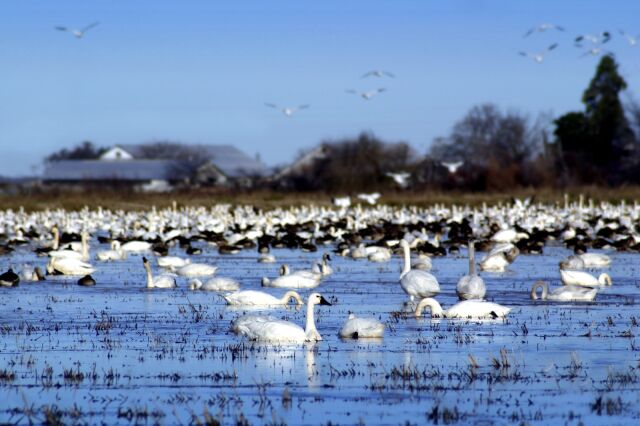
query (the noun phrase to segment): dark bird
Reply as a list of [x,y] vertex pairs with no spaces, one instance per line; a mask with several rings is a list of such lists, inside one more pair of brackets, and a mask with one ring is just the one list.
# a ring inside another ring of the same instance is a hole
[[77,284],[81,286],[85,286],[87,287],[96,285],[96,282],[94,278],[90,275],[85,275],[77,281]]
[[20,281],[20,277],[10,268],[8,271],[0,275],[0,285],[8,287],[12,286],[16,286],[18,285]]

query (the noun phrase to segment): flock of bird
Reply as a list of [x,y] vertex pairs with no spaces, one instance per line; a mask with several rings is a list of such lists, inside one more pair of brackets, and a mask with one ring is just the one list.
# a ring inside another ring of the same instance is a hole
[[[49,274],[80,277],[77,282],[81,287],[98,285],[92,274],[101,268],[89,262],[120,262],[132,255],[139,255],[147,278],[140,286],[149,289],[174,289],[183,278],[190,290],[218,292],[227,304],[243,308],[276,308],[293,302],[302,306],[306,300],[299,292],[314,291],[306,297],[307,317],[305,328],[270,315],[248,314],[232,320],[232,330],[252,340],[274,343],[297,343],[322,340],[314,321],[314,306],[330,305],[316,290],[333,271],[331,255],[379,264],[400,255],[403,267],[398,279],[398,290],[409,296],[405,307],[420,317],[426,308],[433,317],[483,319],[503,318],[509,314],[511,308],[485,300],[491,291],[477,270],[501,273],[509,268],[520,254],[540,255],[547,244],[562,244],[575,253],[559,262],[559,287],[550,291],[548,283],[537,281],[532,284],[530,298],[551,301],[574,302],[594,301],[600,288],[613,284],[607,272],[595,277],[586,270],[610,267],[611,257],[591,250],[640,251],[640,205],[583,203],[579,202],[563,206],[535,204],[530,200],[515,200],[514,204],[475,208],[437,205],[429,208],[354,205],[337,209],[314,206],[283,208],[265,211],[250,207],[219,205],[209,208],[172,208],[142,212],[111,211],[102,209],[77,211],[51,210],[30,213],[8,210],[0,212],[0,253],[11,268],[0,276],[0,286],[13,287],[20,283],[48,280],[41,267]],[[286,265],[280,265],[278,276],[262,278],[255,286],[274,289],[268,292],[255,288],[242,288],[237,279],[217,275],[217,266],[194,261],[204,244],[218,249],[218,262],[243,250],[257,250],[256,262],[274,264],[278,261],[270,249],[277,248],[325,253],[311,268],[293,271]],[[442,290],[437,278],[431,271],[435,258],[461,252],[461,247],[468,247],[468,274],[460,278],[455,289],[460,302],[445,310],[436,299]],[[384,324],[373,318],[358,317],[351,314],[339,334],[346,338],[383,337]],[[34,253],[47,259],[40,266],[25,264],[14,271],[11,262],[14,252],[25,254]],[[169,255],[169,249],[185,252],[182,256]],[[477,250],[485,253],[478,262],[474,256]],[[272,294],[280,289],[286,291],[277,297]]]
[[[610,31],[604,31],[596,34],[583,34],[576,36],[573,40],[575,48],[583,49],[584,53],[580,56],[597,56],[605,52],[602,47],[612,39]],[[548,53],[558,47],[559,43],[553,43],[543,50],[534,52],[521,51],[517,52],[522,56],[530,58],[537,63],[542,63]],[[523,36],[526,38],[535,33],[543,33],[550,30],[554,30],[564,32],[564,27],[555,24],[543,23],[528,30]],[[629,46],[634,47],[638,42],[639,35],[632,35],[622,30],[618,30],[619,34],[625,39]]]

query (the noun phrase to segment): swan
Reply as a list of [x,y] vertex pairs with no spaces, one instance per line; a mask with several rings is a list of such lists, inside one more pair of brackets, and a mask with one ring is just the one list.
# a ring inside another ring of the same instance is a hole
[[537,292],[538,287],[542,289],[540,300],[565,301],[592,301],[595,299],[597,292],[597,288],[588,288],[580,286],[566,285],[558,288],[549,293],[549,286],[546,282],[538,280],[533,285],[530,293],[531,299],[536,300],[538,299]]
[[551,45],[544,51],[532,53],[534,52],[528,52],[520,51],[519,54],[523,56],[532,58],[536,63],[542,63],[546,54],[556,48],[559,44],[555,43]]
[[33,267],[29,265],[24,265],[19,273],[21,281],[28,282],[32,282],[45,280],[45,277],[40,267]]
[[20,277],[10,268],[4,273],[0,275],[0,286],[10,287],[19,285],[20,279]]
[[304,302],[300,295],[294,291],[287,291],[281,298],[277,298],[267,293],[253,290],[247,290],[231,293],[223,296],[228,305],[243,306],[270,306],[287,305],[291,299],[295,299],[297,305],[302,305]]
[[257,261],[259,263],[274,263],[276,262],[276,258],[273,254],[269,253],[261,253]]
[[374,247],[367,249],[368,254],[367,259],[372,262],[385,262],[391,260],[391,251],[384,247]]
[[95,268],[90,264],[75,258],[61,258],[53,257],[47,265],[47,271],[49,274],[74,275],[84,276],[95,272]]
[[584,261],[580,256],[576,255],[571,255],[560,262],[559,265],[560,269],[567,270],[575,270],[584,269],[585,265]]
[[180,268],[187,265],[191,263],[191,260],[175,256],[165,256],[163,257],[158,257],[157,262],[158,266],[171,269],[176,268]]
[[191,277],[210,276],[216,273],[217,267],[205,264],[197,263],[192,264],[188,264],[179,268],[176,272],[178,275],[186,277]]
[[280,110],[286,117],[290,117],[296,112],[300,110],[309,108],[309,105],[301,105],[297,107],[280,107],[272,103],[265,103],[265,106],[276,109]]
[[254,315],[243,315],[238,317],[232,321],[230,325],[230,329],[236,334],[242,334],[242,330],[249,325],[253,323],[265,322],[272,321],[278,321],[278,318],[270,315]]
[[480,270],[484,271],[499,272],[504,272],[509,263],[504,252],[498,252],[498,253],[491,255],[486,256],[480,263],[479,266]]
[[346,93],[354,94],[357,95],[366,100],[370,100],[375,96],[380,93],[381,93],[387,90],[384,88],[380,88],[376,89],[360,92],[357,91],[352,89],[346,90]]
[[104,250],[96,253],[96,259],[100,261],[122,260],[126,259],[127,255],[125,251],[121,249],[120,241],[115,240],[111,242],[111,250]]
[[426,271],[430,271],[432,268],[432,263],[431,258],[425,255],[420,255],[412,262],[411,267],[412,269],[416,269]]
[[605,254],[595,253],[583,253],[578,256],[583,262],[586,268],[590,268],[605,267],[611,265],[611,258]]
[[400,277],[400,283],[402,288],[409,296],[412,302],[416,297],[423,298],[431,297],[437,295],[440,291],[440,286],[435,276],[428,272],[421,270],[412,270],[410,262],[410,251],[408,242],[404,239],[399,242],[403,250],[404,260],[404,267]]
[[261,283],[263,287],[285,288],[308,289],[317,287],[320,283],[320,279],[294,274],[288,274],[286,275],[282,275],[272,280],[264,276]]
[[410,173],[404,172],[388,172],[384,175],[394,180],[394,182],[402,188],[406,188],[408,186],[410,177]]
[[319,263],[315,264],[313,270],[312,268],[312,272],[316,274],[320,274],[322,276],[327,276],[333,273],[333,269],[329,266],[328,261],[332,260],[331,259],[330,255],[328,253],[324,253],[322,257],[322,259],[321,263]]
[[349,314],[348,318],[339,333],[340,337],[345,338],[352,338],[356,339],[361,338],[379,338],[383,337],[385,327],[384,324],[377,320],[372,318],[358,318],[353,314]]
[[463,161],[459,161],[455,162],[441,162],[441,165],[447,169],[450,175],[451,174],[455,174],[457,171],[464,163]]
[[59,250],[53,250],[48,252],[48,256],[52,258],[65,258],[76,259],[86,261],[89,259],[89,255],[88,240],[89,236],[87,232],[82,232],[81,237],[81,241],[79,246],[77,242],[73,243],[67,245],[67,248]]
[[323,340],[316,328],[314,318],[314,305],[331,305],[327,300],[318,293],[312,293],[309,297],[307,308],[306,325],[305,329],[291,322],[280,320],[269,319],[268,317],[254,317],[252,319],[240,321],[237,327],[239,334],[245,335],[251,340],[272,343],[292,343],[299,344],[308,341],[313,342]]
[[460,300],[477,299],[483,299],[486,293],[486,286],[483,279],[475,273],[475,253],[474,242],[469,242],[468,248],[469,252],[469,274],[462,277],[457,284],[456,291]]
[[166,274],[161,275],[154,278],[151,271],[151,267],[146,257],[143,257],[143,265],[146,271],[147,279],[147,288],[176,288],[176,282],[175,277],[170,275]]
[[560,270],[562,283],[565,285],[573,285],[590,287],[594,287],[608,285],[608,286],[612,285],[611,277],[607,273],[603,273],[597,278],[587,272],[570,270]]
[[189,286],[190,290],[217,291],[237,291],[240,287],[238,282],[230,278],[222,277],[214,277],[204,282],[204,283],[198,279],[194,279],[190,281]]
[[373,193],[361,193],[357,195],[357,198],[361,200],[365,201],[370,205],[374,205],[376,204],[378,199],[380,198],[381,194],[377,192]]
[[450,318],[498,318],[505,317],[512,309],[495,303],[479,300],[465,300],[454,305],[448,309],[443,311],[441,306],[434,298],[425,298],[420,301],[415,312],[415,317],[420,317],[424,308],[430,308],[431,312],[431,316],[437,318],[441,317]]
[[148,242],[144,241],[130,241],[123,244],[120,249],[126,252],[136,253],[147,252],[152,249],[152,244]]
[[560,31],[564,31],[564,27],[554,24],[547,23],[543,23],[528,30],[523,37],[525,38],[532,34],[534,32],[539,32],[541,33],[551,29],[555,29]]

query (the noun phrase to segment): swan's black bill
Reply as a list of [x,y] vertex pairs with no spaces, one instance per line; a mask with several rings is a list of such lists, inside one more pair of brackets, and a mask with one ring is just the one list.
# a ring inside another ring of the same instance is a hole
[[143,263],[147,263],[148,261],[146,257],[144,257],[142,258],[143,262]]
[[331,303],[327,301],[324,297],[321,296],[319,305],[331,306]]

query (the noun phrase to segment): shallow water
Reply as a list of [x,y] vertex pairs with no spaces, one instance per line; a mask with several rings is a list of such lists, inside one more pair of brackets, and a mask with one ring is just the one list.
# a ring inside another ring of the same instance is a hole
[[[318,290],[334,304],[315,308],[317,327],[324,340],[316,344],[283,347],[253,344],[229,332],[229,322],[244,311],[226,307],[222,298],[214,293],[188,291],[186,279],[179,279],[180,289],[146,291],[141,257],[133,255],[123,262],[98,263],[95,288],[77,287],[75,277],[51,277],[43,283],[22,283],[18,288],[0,288],[0,387],[3,397],[0,412],[0,422],[41,422],[48,416],[70,423],[186,423],[205,420],[205,414],[224,422],[311,424],[410,423],[510,424],[515,423],[617,424],[634,422],[640,415],[640,379],[637,334],[639,272],[638,255],[611,252],[613,286],[601,290],[595,303],[532,302],[529,298],[530,285],[538,278],[559,286],[558,261],[571,253],[560,247],[547,247],[543,256],[519,256],[505,274],[482,273],[488,288],[488,299],[514,308],[507,320],[477,321],[417,319],[402,312],[406,297],[398,283],[400,258],[381,264],[335,257],[332,263],[334,274],[323,280]],[[259,289],[261,276],[275,277],[280,263],[289,263],[293,270],[310,267],[320,254],[274,249],[278,264],[259,264],[254,250],[225,257],[203,244],[204,253],[192,259],[218,265],[218,275],[237,278],[244,289]],[[381,341],[342,341],[337,334],[349,312],[381,319],[388,327]],[[468,266],[465,253],[432,260],[443,291],[438,299],[445,308],[456,302],[455,285]],[[2,269],[25,262],[45,264],[25,248],[0,259]],[[305,309],[271,309],[270,313],[303,325]],[[276,296],[284,293],[283,289],[265,289]],[[107,248],[92,240],[92,250]],[[479,366],[471,367],[470,354]],[[171,254],[183,255],[176,247]]]

